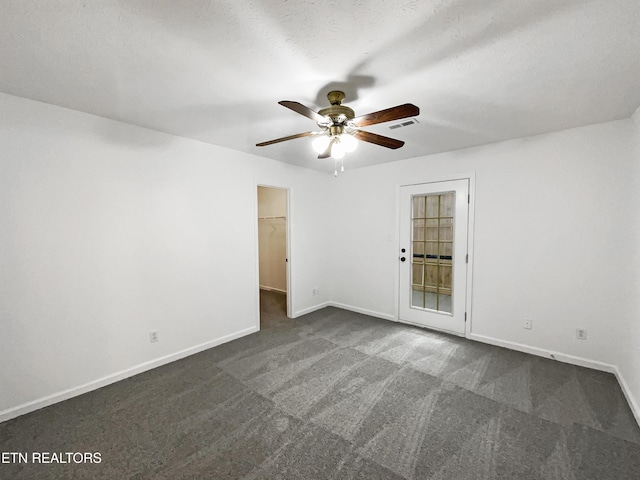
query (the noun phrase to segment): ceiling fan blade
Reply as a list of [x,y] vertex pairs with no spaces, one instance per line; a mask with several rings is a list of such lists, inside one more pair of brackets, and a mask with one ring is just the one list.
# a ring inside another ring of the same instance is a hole
[[265,146],[277,143],[294,139],[303,137],[310,136],[317,134],[319,132],[309,131],[311,132],[306,132],[288,136],[256,144],[256,146],[260,147],[261,146]]
[[358,140],[367,142],[393,149],[401,148],[404,144],[404,142],[399,140],[365,131],[358,131],[353,134]]
[[361,127],[386,122],[419,115],[420,111],[418,107],[412,104],[409,103],[400,105],[386,109],[353,118],[352,121],[355,126]]
[[329,158],[331,155],[332,147],[335,142],[335,139],[332,139],[327,146],[327,147],[324,152],[319,154],[318,156],[318,160],[319,159]]
[[288,108],[295,112],[307,117],[313,120],[317,123],[326,123],[330,120],[328,118],[314,111],[298,102],[292,101],[280,101],[279,104]]

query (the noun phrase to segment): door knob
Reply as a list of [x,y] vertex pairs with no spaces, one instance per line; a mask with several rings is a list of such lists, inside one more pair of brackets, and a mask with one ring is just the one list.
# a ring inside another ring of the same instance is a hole
[[405,253],[406,251],[405,247],[404,249],[403,247],[401,250],[402,253]]
[[404,256],[399,259],[403,262],[405,262],[406,258]]

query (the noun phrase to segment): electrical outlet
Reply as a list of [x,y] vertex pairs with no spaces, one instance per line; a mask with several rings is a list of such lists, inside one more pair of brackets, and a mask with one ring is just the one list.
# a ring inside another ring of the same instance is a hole
[[528,329],[531,330],[532,328],[532,319],[524,319],[523,326],[524,329]]
[[576,338],[580,340],[586,340],[587,338],[587,330],[585,329],[580,328],[576,329]]
[[159,341],[158,331],[156,330],[149,332],[150,339],[150,343],[154,343]]

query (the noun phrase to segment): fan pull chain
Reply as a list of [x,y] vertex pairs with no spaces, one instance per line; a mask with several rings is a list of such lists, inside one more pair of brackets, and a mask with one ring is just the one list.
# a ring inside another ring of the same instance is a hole
[[334,177],[337,177],[338,174],[337,169],[337,159],[334,159]]
[[341,172],[344,172],[344,156],[343,159],[341,161]]

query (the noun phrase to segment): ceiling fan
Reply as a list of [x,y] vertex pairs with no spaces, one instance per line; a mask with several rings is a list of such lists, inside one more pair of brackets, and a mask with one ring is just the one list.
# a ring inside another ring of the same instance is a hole
[[321,131],[310,131],[255,144],[259,147],[308,136],[316,136],[313,142],[314,149],[319,153],[318,158],[329,158],[342,159],[345,154],[355,149],[359,140],[392,149],[397,149],[404,145],[403,141],[361,130],[362,127],[419,115],[419,107],[409,103],[367,114],[356,117],[354,110],[341,104],[345,94],[341,91],[330,91],[327,96],[331,105],[316,112],[296,101],[280,101],[279,104],[288,108],[315,121]]

